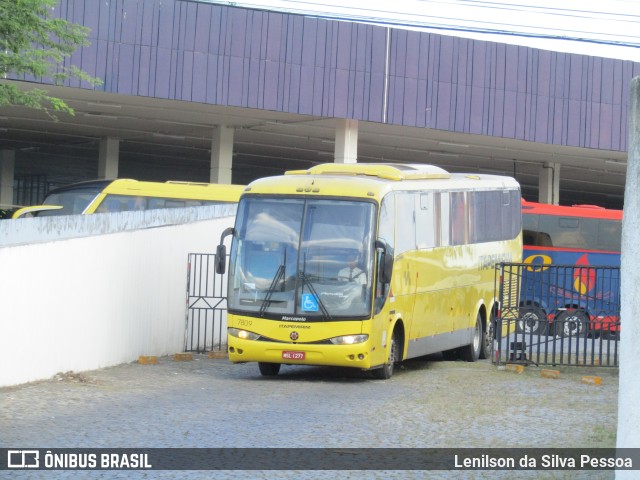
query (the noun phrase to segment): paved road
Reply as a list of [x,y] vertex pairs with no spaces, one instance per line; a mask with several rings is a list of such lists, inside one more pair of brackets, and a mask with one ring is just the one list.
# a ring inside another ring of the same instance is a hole
[[[444,361],[438,356],[408,362],[388,381],[376,381],[352,370],[284,366],[276,378],[261,377],[255,364],[232,365],[226,360],[196,355],[192,362],[176,362],[164,356],[157,365],[130,364],[79,374],[59,375],[51,380],[0,389],[0,448],[233,447],[326,447],[330,448],[399,447],[440,448],[455,447],[615,447],[618,381],[616,369],[564,369],[558,379],[541,378],[538,367],[530,367],[522,374],[499,370],[487,361],[473,363]],[[164,471],[130,472],[103,471],[85,472],[13,472],[7,472],[14,478],[336,478],[428,478],[424,472],[278,472],[170,472]],[[516,478],[613,478],[612,472],[528,472],[520,472]],[[435,472],[429,478],[496,478],[496,472]],[[581,376],[601,374],[604,382],[599,386],[582,384]],[[514,479],[513,472],[502,472],[498,476]]]

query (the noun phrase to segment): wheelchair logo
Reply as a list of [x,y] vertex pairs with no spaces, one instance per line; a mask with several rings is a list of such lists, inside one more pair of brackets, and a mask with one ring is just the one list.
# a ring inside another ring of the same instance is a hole
[[319,311],[319,306],[317,298],[312,294],[302,294],[302,310],[310,312]]

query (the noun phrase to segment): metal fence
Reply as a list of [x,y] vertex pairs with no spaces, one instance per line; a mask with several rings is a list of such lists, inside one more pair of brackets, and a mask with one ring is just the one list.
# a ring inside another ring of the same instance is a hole
[[201,353],[211,351],[226,351],[226,311],[227,305],[226,298],[227,294],[226,275],[215,274],[215,255],[190,253],[188,257],[187,302],[187,312],[184,351]]
[[496,318],[493,359],[497,363],[511,363],[545,365],[618,366],[619,356],[620,309],[620,268],[606,266],[540,265],[507,263],[496,266],[496,295],[501,303]]

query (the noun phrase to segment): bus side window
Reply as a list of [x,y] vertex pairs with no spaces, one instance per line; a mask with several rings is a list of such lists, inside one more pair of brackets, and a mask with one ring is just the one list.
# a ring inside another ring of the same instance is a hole
[[399,220],[396,226],[396,255],[416,248],[416,215],[415,211],[416,203],[416,194],[409,192],[403,192],[396,195],[396,215]]
[[124,197],[116,195],[107,195],[96,209],[94,213],[108,213],[119,212],[128,210],[127,205],[127,201],[128,197]]
[[129,210],[135,211],[139,211],[146,210],[146,202],[145,198],[141,197],[133,197],[132,201],[131,201]]
[[416,210],[416,241],[418,249],[431,248],[436,246],[436,235],[437,231],[435,223],[434,204],[434,192],[419,193],[419,204]]
[[182,200],[166,199],[164,203],[165,203],[163,208],[182,208],[186,207],[186,203]]
[[600,249],[615,252],[620,252],[621,248],[621,232],[622,222],[618,221],[604,220],[599,220],[598,225],[598,235],[597,248]]
[[523,230],[523,244],[529,246],[553,246],[550,235],[544,232],[538,232],[530,230]]
[[581,227],[581,219],[569,217],[557,217],[557,231],[554,239],[554,243],[557,247],[570,248],[586,248],[586,242]]
[[443,192],[437,194],[436,198],[437,202],[437,212],[439,220],[439,224],[440,236],[438,246],[450,246],[450,207],[449,192]]

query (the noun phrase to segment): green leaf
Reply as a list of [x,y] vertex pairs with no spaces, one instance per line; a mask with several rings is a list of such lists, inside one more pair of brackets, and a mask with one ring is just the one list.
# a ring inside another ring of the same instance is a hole
[[[44,82],[48,80],[56,84],[61,84],[70,79],[75,78],[94,86],[102,85],[102,81],[90,75],[74,65],[65,65],[65,61],[80,47],[90,45],[87,37],[90,30],[86,27],[68,21],[64,19],[51,17],[52,11],[58,4],[58,0],[0,0],[0,77],[5,78],[10,75],[21,76],[32,76]],[[16,105],[45,110],[50,117],[57,118],[50,112],[62,112],[73,115],[73,111],[63,100],[47,95],[47,91],[37,88],[27,91],[20,90],[8,80],[0,84],[0,106]]]

